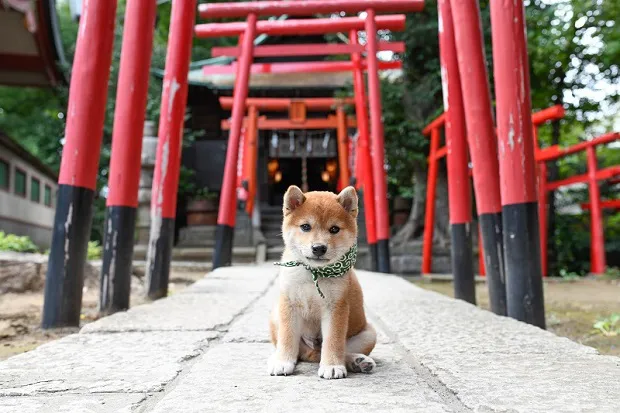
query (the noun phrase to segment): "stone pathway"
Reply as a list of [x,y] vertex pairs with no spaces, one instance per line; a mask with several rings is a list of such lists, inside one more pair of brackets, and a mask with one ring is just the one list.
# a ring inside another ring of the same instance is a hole
[[373,354],[378,366],[372,375],[350,374],[347,379],[327,381],[317,377],[317,365],[301,363],[292,377],[269,377],[266,372],[267,359],[272,350],[268,340],[267,315],[276,297],[276,269],[267,265],[256,267],[236,267],[217,270],[182,292],[162,300],[102,319],[83,328],[80,332],[0,363],[0,412],[244,412],[325,411],[376,412],[618,412],[620,404],[620,358],[598,355],[595,350],[511,319],[499,317],[468,304],[420,289],[397,277],[359,271],[370,319],[379,331],[379,342]]

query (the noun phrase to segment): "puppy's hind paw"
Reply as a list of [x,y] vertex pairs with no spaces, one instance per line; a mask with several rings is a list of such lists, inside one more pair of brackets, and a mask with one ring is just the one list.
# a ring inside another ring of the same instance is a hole
[[346,355],[346,364],[348,371],[359,373],[370,373],[374,369],[376,365],[373,359],[363,354],[356,354],[352,353]]
[[320,365],[318,373],[319,377],[326,379],[339,379],[347,377],[347,371],[345,365]]
[[284,361],[278,360],[275,354],[269,359],[268,366],[268,373],[272,376],[285,376],[292,375],[295,367],[295,361]]

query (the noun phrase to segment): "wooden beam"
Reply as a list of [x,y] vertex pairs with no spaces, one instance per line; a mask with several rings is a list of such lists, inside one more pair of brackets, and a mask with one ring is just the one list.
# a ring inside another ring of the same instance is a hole
[[[283,63],[259,63],[251,65],[251,74],[276,74],[299,73],[322,73],[345,72],[354,70],[354,64],[349,61],[328,61],[324,62],[305,62]],[[230,65],[223,65],[203,66],[203,75],[211,75],[236,74],[238,64],[234,63]],[[386,62],[380,61],[378,65],[380,70],[400,69],[402,66],[402,61],[390,61]],[[365,60],[362,65],[363,69],[367,69]]]
[[[327,118],[307,118],[305,122],[301,123],[295,123],[288,119],[268,119],[263,116],[258,119],[258,130],[283,130],[288,129],[292,130],[315,129],[337,129],[337,120],[336,116],[331,115]],[[347,128],[355,128],[357,125],[356,121],[354,117],[349,116],[347,120]],[[224,130],[230,130],[230,124],[229,120],[223,120],[220,127]],[[247,125],[247,116],[243,121],[244,127]]]
[[[306,106],[307,110],[314,111],[330,110],[340,105],[351,105],[354,103],[353,98],[247,98],[246,103],[247,107],[253,106],[262,111],[287,111],[294,102],[303,102]],[[219,99],[222,109],[229,110],[232,108],[233,98],[231,97],[220,97]]]
[[[364,53],[365,47],[359,44],[354,45],[348,44],[295,44],[293,45],[268,45],[255,47],[254,52],[254,57],[275,57],[286,56],[290,57],[301,56],[314,56],[337,55],[357,53]],[[212,57],[239,57],[241,48],[234,46],[232,47],[215,47],[211,49],[211,53]],[[404,42],[379,42],[379,51],[390,51],[396,53],[404,53]]]
[[201,18],[235,18],[244,17],[251,13],[261,16],[278,16],[286,14],[292,16],[305,16],[315,14],[327,14],[343,12],[348,13],[356,13],[371,8],[379,13],[410,12],[418,12],[424,9],[424,0],[306,0],[304,1],[261,1],[222,3],[213,3],[199,4],[198,9]]
[[[257,34],[266,34],[272,36],[289,36],[346,32],[350,30],[365,30],[365,20],[358,17],[345,17],[337,19],[325,18],[290,20],[261,20],[256,24]],[[197,38],[225,37],[223,36],[235,37],[240,35],[245,32],[247,26],[247,22],[233,22],[231,23],[218,23],[200,24],[195,26],[195,33]],[[404,31],[405,26],[405,15],[390,15],[388,16],[380,16],[376,18],[377,30]]]

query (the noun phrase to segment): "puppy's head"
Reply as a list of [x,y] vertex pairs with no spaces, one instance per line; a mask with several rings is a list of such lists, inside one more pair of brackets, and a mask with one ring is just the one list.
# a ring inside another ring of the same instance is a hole
[[357,241],[357,229],[358,199],[355,189],[350,186],[344,189],[337,195],[330,192],[309,192],[305,194],[296,186],[290,186],[284,197],[283,214],[284,216],[282,230],[284,242],[287,248],[296,255],[298,260],[309,265],[318,267],[334,263],[347,252]]

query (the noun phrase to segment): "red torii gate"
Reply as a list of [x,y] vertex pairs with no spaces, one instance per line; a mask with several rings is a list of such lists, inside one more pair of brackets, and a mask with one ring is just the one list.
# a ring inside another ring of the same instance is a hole
[[[462,141],[455,136],[448,133],[446,119],[448,114],[444,112],[423,129],[423,134],[431,139],[430,146],[430,152],[428,157],[429,167],[427,186],[423,251],[421,273],[425,275],[432,273],[432,258],[434,223],[434,210],[437,174],[438,163],[440,159],[448,156],[450,146],[452,153],[464,157],[460,164],[463,167],[467,168],[468,152],[468,147],[454,149],[454,145]],[[564,109],[558,105],[536,112],[531,115],[535,136],[537,133],[538,127],[548,121],[560,119],[564,116]],[[465,188],[469,193],[469,182],[463,182],[459,178],[473,175],[470,170],[465,170],[457,178],[452,174],[448,176],[448,180],[453,182],[452,187]],[[480,245],[480,261],[481,275],[484,275],[484,249]],[[462,198],[464,204],[459,206],[469,211],[471,203],[468,196]],[[445,145],[440,148],[440,135],[442,127],[446,129],[445,136]],[[544,263],[545,252],[542,234],[541,235],[541,259]],[[472,218],[470,214],[465,222],[470,223]],[[539,201],[539,212],[544,207]],[[539,181],[544,173],[539,171]],[[541,219],[541,229],[544,221]],[[535,151],[539,152],[536,144]],[[462,133],[466,133],[463,128]],[[459,185],[454,185],[455,181]]]
[[[395,29],[404,24],[404,16],[376,17],[376,13],[421,11],[423,0],[308,0],[205,4],[200,5],[200,16],[213,18],[248,17],[245,23],[199,26],[196,34],[206,34],[211,30],[242,36],[231,123],[231,130],[221,205],[215,267],[229,263],[234,223],[234,192],[235,166],[254,47],[253,42],[257,32],[287,34],[318,33],[364,30],[371,34],[367,43],[372,152],[372,179],[366,175],[367,213],[377,221],[378,269],[389,272],[389,232],[384,163],[377,53],[379,49],[376,35],[378,28]],[[67,117],[66,140],[61,166],[55,223],[46,281],[43,328],[79,325],[84,270],[95,192],[115,23],[116,0],[87,0],[84,5],[85,18],[81,19],[73,68]],[[127,0],[119,85],[117,96],[107,207],[100,306],[101,312],[111,312],[128,308],[128,303],[142,138],[140,131],[144,118],[156,3]],[[197,0],[173,0],[159,126],[157,154],[152,193],[152,221],[147,270],[149,298],[166,296],[170,265],[180,164],[180,147],[187,94],[189,65],[197,5]],[[258,16],[273,15],[307,16],[317,13],[355,13],[366,10],[366,19],[353,18],[305,20],[296,27],[294,23],[257,22]],[[367,119],[363,97],[361,47],[351,49],[356,90],[356,110],[359,118]],[[363,130],[369,127],[360,122],[360,158],[370,164],[368,139]]]
[[[539,326],[545,326],[537,221],[535,166],[531,124],[530,113],[529,75],[524,26],[524,1],[491,2],[491,13],[497,105],[498,140],[494,133],[478,6],[476,0],[439,0],[442,72],[448,123],[455,138],[465,139],[458,131],[465,124],[474,170],[474,184],[479,211],[493,310]],[[367,163],[364,191],[375,191],[369,206],[374,207],[378,270],[389,272],[389,229],[380,96],[377,31],[384,23],[398,25],[403,16],[377,17],[376,13],[421,11],[422,0],[307,0],[201,4],[200,17],[219,18],[247,18],[247,22],[198,25],[197,34],[242,36],[241,42],[222,195],[214,266],[229,265],[234,224],[236,163],[256,33],[268,33],[284,35],[341,31],[350,32],[351,45],[356,45],[356,32],[363,29],[369,34],[366,46],[371,127],[360,121],[360,158]],[[61,165],[58,199],[46,282],[43,328],[79,325],[82,284],[96,181],[113,39],[116,0],[87,0],[80,25],[67,114],[66,142]],[[104,263],[108,269],[101,284],[101,311],[112,312],[127,306],[135,212],[135,190],[139,177],[134,163],[138,163],[142,137],[128,123],[142,124],[144,113],[155,3],[128,0],[119,84],[140,86],[118,88],[109,190],[119,194],[108,199]],[[159,298],[167,294],[180,163],[180,147],[188,86],[187,82],[197,0],[174,0],[173,4],[162,97],[157,156],[152,193],[152,222],[147,271],[150,298]],[[452,263],[471,264],[457,255],[467,252],[469,235],[465,223],[469,212],[456,209],[451,216],[454,243]],[[366,12],[366,19],[351,18],[258,22],[258,16],[273,15],[307,16],[317,13]],[[358,120],[365,119],[361,51],[352,51]],[[473,270],[467,267],[455,274],[459,297],[472,302]],[[448,149],[448,167],[463,171],[463,156]],[[451,207],[463,199],[463,191],[449,189]],[[364,140],[364,127],[370,130],[373,158]],[[455,88],[462,90],[460,103],[453,95]],[[597,179],[592,171],[588,179]]]
[[[352,104],[355,100],[351,98],[249,98],[245,100],[248,107],[248,116],[244,118],[243,125],[244,130],[243,143],[240,148],[242,159],[241,176],[238,176],[237,185],[247,192],[246,212],[251,215],[253,211],[257,185],[257,166],[256,162],[258,154],[257,133],[260,130],[287,129],[337,129],[337,135],[339,162],[339,187],[343,188],[349,184],[348,151],[348,137],[347,130],[358,125],[353,118],[347,117],[344,111],[344,106]],[[259,116],[259,110],[272,111],[289,111],[289,119],[269,119]],[[336,113],[325,118],[306,118],[306,111],[327,111],[335,109]],[[234,102],[233,97],[219,97],[220,104],[223,109],[230,110]],[[231,124],[229,120],[222,120],[222,130],[230,130]]]
[[[473,179],[480,225],[491,307],[495,313],[509,316],[544,328],[545,324],[539,240],[537,235],[538,221],[535,165],[528,62],[526,39],[524,27],[525,11],[523,1],[505,2],[491,2],[494,73],[496,92],[497,136],[494,128],[490,91],[484,53],[480,13],[477,0],[438,0],[441,68],[446,127],[450,218],[452,230],[452,262],[455,280],[455,296],[475,304],[475,291],[471,249],[471,235],[468,223],[471,217],[467,177],[467,146],[473,166]],[[430,149],[435,156],[438,149],[438,129],[432,128],[434,146]]]
[[[200,24],[196,26],[196,36],[201,37],[224,36],[243,36],[240,49],[234,51],[239,57],[238,64],[227,68],[210,68],[205,70],[222,71],[235,70],[236,75],[224,179],[221,196],[213,268],[231,264],[232,258],[232,247],[236,214],[235,170],[237,162],[239,141],[247,97],[249,76],[252,71],[286,72],[345,70],[363,70],[364,63],[329,62],[266,64],[252,67],[252,59],[255,53],[253,41],[256,34],[263,33],[277,35],[321,34],[345,31],[364,30],[375,35],[368,36],[368,56],[366,65],[368,70],[373,152],[372,185],[376,191],[373,200],[376,223],[377,249],[377,269],[389,273],[389,223],[386,179],[384,169],[384,153],[380,95],[378,73],[380,69],[376,55],[378,50],[376,35],[378,29],[404,30],[405,15],[376,17],[375,8],[379,11],[420,11],[423,5],[421,1],[390,0],[374,2],[345,0],[333,1],[315,1],[294,2],[294,1],[231,3],[232,8],[228,9],[228,4],[200,5],[200,16],[209,18],[232,17],[246,17],[246,22]],[[258,15],[305,15],[326,12],[358,12],[366,10],[367,16],[364,20],[357,17],[344,17],[336,19],[311,19],[276,21],[257,21]],[[373,247],[370,235],[371,252]],[[351,53],[359,53],[352,49]]]

